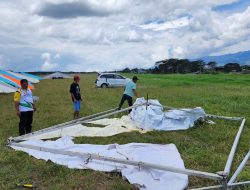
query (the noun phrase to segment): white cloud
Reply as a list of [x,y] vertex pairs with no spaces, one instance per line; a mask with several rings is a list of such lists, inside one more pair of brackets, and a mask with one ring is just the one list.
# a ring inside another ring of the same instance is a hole
[[[250,46],[245,42],[250,41],[250,8],[246,9],[242,12],[228,14],[213,11],[213,7],[234,2],[236,0],[182,0],[178,1],[168,0],[158,0],[156,4],[154,0],[105,0],[101,1],[95,0],[49,0],[45,1],[41,0],[16,0],[10,1],[4,0],[0,2],[0,17],[5,19],[0,19],[0,51],[6,59],[11,58],[7,66],[14,69],[23,70],[29,69],[32,70],[52,70],[56,69],[67,70],[114,70],[126,67],[149,67],[154,65],[154,62],[162,59],[174,57],[178,58],[193,57],[200,57],[206,55],[220,53],[225,53],[239,50],[241,51],[248,50]],[[51,12],[51,3],[57,4],[54,8],[69,3],[76,9],[77,2],[84,6],[85,10],[92,10],[91,14],[87,15],[80,13],[75,16],[57,9],[57,15],[53,17],[54,11]],[[51,15],[41,14],[42,9],[49,11]],[[161,20],[162,22],[154,22],[154,20]],[[105,14],[98,14],[103,10]],[[60,67],[56,62],[60,60]],[[19,62],[31,64],[17,64]],[[8,68],[5,63],[4,68]]]
[[58,52],[54,57],[54,59],[60,59],[61,57],[61,56]]
[[43,53],[41,56],[41,57],[44,62],[41,68],[43,72],[44,71],[50,71],[56,68],[58,64],[56,63],[51,63],[51,54],[49,53]]

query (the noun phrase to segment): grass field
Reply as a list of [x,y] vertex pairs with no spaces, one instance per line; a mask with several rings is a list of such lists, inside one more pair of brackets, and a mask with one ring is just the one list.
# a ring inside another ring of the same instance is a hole
[[[204,108],[207,113],[230,116],[244,116],[247,120],[237,151],[232,168],[233,172],[249,149],[250,141],[250,75],[227,74],[209,75],[146,75],[139,75],[138,90],[140,96],[144,96],[148,93],[150,98],[158,99],[163,105],[167,105],[175,107],[195,107],[200,106]],[[11,136],[18,136],[18,119],[15,114],[12,94],[7,95],[0,95],[0,108],[1,112],[0,121],[0,189],[13,189],[17,183],[31,183],[37,186],[37,189],[82,189],[93,190],[100,189],[115,190],[136,189],[131,185],[122,179],[118,174],[114,174],[83,170],[69,169],[65,167],[33,158],[22,152],[16,152],[6,147],[6,139]],[[140,134],[137,132],[127,133],[105,138],[89,138],[83,137],[75,139],[76,143],[106,144],[111,143],[118,143],[122,144],[131,142],[154,143],[164,144],[173,143],[176,145],[184,161],[186,168],[194,169],[211,172],[215,172],[223,170],[232,144],[240,123],[218,120],[214,120],[217,124],[193,128],[185,131],[171,132],[156,131],[145,134]],[[37,84],[34,94],[40,97],[40,100],[37,104],[37,111],[34,117],[33,130],[44,128],[72,119],[73,108],[68,90],[71,80],[67,79],[61,80],[44,80]],[[89,115],[98,112],[117,107],[122,93],[122,88],[104,89],[99,89],[95,88],[94,83],[97,75],[91,74],[81,75],[82,80],[80,84],[84,101],[81,113],[81,116]],[[189,180],[189,187],[196,187],[214,184],[213,181],[190,177]],[[250,165],[249,163],[240,176],[238,180],[250,180]]]

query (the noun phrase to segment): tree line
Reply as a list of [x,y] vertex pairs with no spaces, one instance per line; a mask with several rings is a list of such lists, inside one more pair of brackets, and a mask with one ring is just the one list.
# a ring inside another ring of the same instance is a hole
[[146,73],[168,73],[170,74],[175,73],[179,73],[183,74],[188,73],[203,73],[222,72],[228,73],[230,72],[234,72],[249,71],[250,73],[250,66],[248,65],[241,66],[239,63],[228,63],[223,66],[218,66],[218,62],[210,62],[206,63],[202,60],[197,60],[193,61],[186,59],[166,59],[168,60],[164,60],[156,62],[154,67],[149,69],[137,69],[139,68],[131,69],[127,68],[121,71],[122,72]]

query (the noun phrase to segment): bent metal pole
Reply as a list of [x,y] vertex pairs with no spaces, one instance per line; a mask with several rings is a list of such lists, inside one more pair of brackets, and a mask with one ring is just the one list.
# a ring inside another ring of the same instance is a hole
[[229,155],[225,166],[223,174],[228,176],[229,175],[232,163],[236,150],[239,140],[243,130],[246,119],[243,119],[240,126],[236,136],[233,144]]
[[165,171],[193,176],[210,179],[215,180],[222,180],[223,177],[217,174],[205,172],[195,170],[176,168],[178,167],[164,166],[150,163],[137,161],[109,157],[103,156],[97,154],[93,154],[77,152],[63,150],[59,150],[50,148],[42,147],[37,146],[18,143],[10,143],[9,146],[13,148],[14,147],[18,147],[30,149],[40,151],[52,153],[57,154],[72,156],[78,156],[86,158],[88,160],[92,160],[92,159],[123,164],[141,167],[150,168]]

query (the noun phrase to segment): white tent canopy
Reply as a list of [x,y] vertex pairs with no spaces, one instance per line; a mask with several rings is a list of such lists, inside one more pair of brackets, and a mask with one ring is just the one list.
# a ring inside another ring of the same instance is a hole
[[55,73],[45,76],[44,79],[59,79],[70,78],[74,78],[70,75],[59,72],[55,72]]
[[17,91],[17,88],[14,87],[5,83],[0,82],[0,93],[11,93]]
[[141,190],[180,190],[185,188],[188,184],[188,176],[184,174],[176,173],[149,168],[128,165],[126,164],[110,162],[98,160],[86,157],[65,155],[44,151],[42,150],[49,149],[61,150],[69,152],[76,152],[80,154],[93,154],[110,158],[145,163],[154,164],[156,163],[168,167],[168,166],[175,167],[184,171],[185,169],[184,163],[178,150],[174,144],[169,144],[165,145],[144,143],[131,143],[122,145],[116,144],[101,145],[81,144],[74,144],[70,137],[66,136],[54,141],[29,140],[18,144],[22,146],[29,145],[37,147],[42,147],[38,150],[34,150],[13,145],[11,147],[17,150],[23,151],[38,159],[49,160],[57,164],[63,165],[69,168],[84,169],[90,169],[98,171],[111,172],[121,172],[122,176],[128,180],[132,184],[136,186]]

